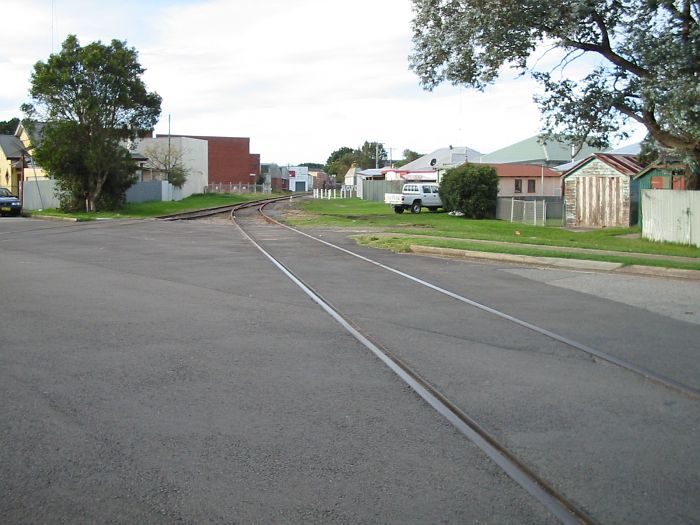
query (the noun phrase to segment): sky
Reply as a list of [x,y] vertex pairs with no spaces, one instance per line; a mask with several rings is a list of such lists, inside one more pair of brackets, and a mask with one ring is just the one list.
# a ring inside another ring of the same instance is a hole
[[[540,114],[532,99],[539,87],[531,80],[508,71],[485,92],[444,84],[431,92],[421,89],[418,77],[409,70],[412,13],[410,0],[169,0],[99,0],[3,0],[3,19],[23,22],[4,25],[0,38],[0,121],[21,116],[20,105],[29,101],[29,85],[33,64],[58,51],[67,34],[76,34],[81,44],[118,39],[137,49],[148,89],[162,95],[162,116],[155,133],[168,133],[168,115],[172,134],[250,137],[251,152],[261,154],[261,161],[284,165],[311,162],[325,163],[330,154],[341,147],[357,147],[366,141],[382,143],[392,159],[401,158],[405,148],[425,154],[447,146],[467,146],[486,154],[536,134],[541,128]],[[644,138],[639,130],[628,142]]]

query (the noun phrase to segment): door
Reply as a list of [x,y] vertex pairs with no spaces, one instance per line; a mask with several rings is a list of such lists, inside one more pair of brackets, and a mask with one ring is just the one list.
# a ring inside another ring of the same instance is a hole
[[306,182],[302,181],[296,181],[295,183],[295,187],[294,191],[297,192],[305,192],[306,190]]

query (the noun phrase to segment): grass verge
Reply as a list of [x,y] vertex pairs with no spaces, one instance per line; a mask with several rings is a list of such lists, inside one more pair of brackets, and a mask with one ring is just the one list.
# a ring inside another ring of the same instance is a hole
[[[472,240],[489,240],[521,244],[529,244],[552,248],[582,248],[640,254],[651,254],[665,256],[679,256],[697,258],[700,264],[700,248],[670,243],[652,242],[638,237],[639,228],[608,228],[586,231],[572,231],[561,228],[537,226],[494,220],[472,220],[450,216],[446,213],[394,214],[390,207],[382,203],[365,201],[358,199],[339,200],[313,200],[304,204],[305,216],[290,218],[289,221],[301,227],[333,227],[364,228],[419,237],[433,237],[442,238],[441,242],[457,243]],[[562,250],[555,252],[571,258],[594,259],[594,254],[575,254]],[[478,245],[480,251],[508,253],[505,246],[491,247],[487,250],[483,245]],[[655,261],[653,265],[669,267],[670,261]],[[434,240],[425,239],[424,243],[437,246]],[[522,247],[527,253],[536,248]],[[419,244],[414,238],[412,244]]]
[[637,265],[692,270],[700,270],[700,261],[696,263],[683,262],[665,259],[654,259],[635,256],[623,256],[604,254],[581,253],[544,248],[533,248],[514,246],[496,246],[466,241],[459,241],[421,238],[422,237],[393,237],[364,235],[354,237],[359,244],[393,251],[399,253],[406,253],[411,251],[411,245],[416,245],[493,253],[501,253],[539,257],[550,257],[567,259],[600,261],[618,263],[624,266]]
[[196,210],[213,207],[265,199],[278,194],[231,194],[209,193],[207,194],[196,194],[179,201],[172,201],[162,202],[156,201],[133,204],[128,204],[118,211],[101,211],[92,213],[82,212],[65,212],[55,209],[31,212],[29,215],[58,217],[63,218],[73,218],[83,221],[102,219],[149,218],[170,214]]

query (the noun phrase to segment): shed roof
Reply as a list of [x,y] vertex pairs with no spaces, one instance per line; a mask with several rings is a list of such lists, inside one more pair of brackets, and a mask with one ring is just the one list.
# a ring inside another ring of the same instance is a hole
[[685,172],[687,168],[686,164],[678,163],[658,163],[656,164],[652,164],[648,166],[642,170],[633,177],[635,180],[655,171],[659,173],[657,174],[672,175],[676,171],[681,171]]
[[578,163],[563,175],[564,178],[579,170],[591,162],[597,159],[609,166],[619,173],[625,175],[632,177],[641,171],[643,167],[636,159],[634,155],[626,155],[606,153],[595,153]]

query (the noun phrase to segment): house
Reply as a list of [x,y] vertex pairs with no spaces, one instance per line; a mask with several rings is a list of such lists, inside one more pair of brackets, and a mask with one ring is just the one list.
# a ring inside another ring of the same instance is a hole
[[[653,164],[642,170],[633,178],[632,185],[632,193],[637,197],[637,202],[641,202],[641,191],[647,189],[659,189],[682,190],[686,190],[687,172],[687,165],[679,163],[665,163],[663,164]],[[637,208],[637,224],[641,225],[643,217],[643,208],[640,204]]]
[[482,156],[481,153],[468,147],[456,147],[450,146],[445,148],[441,148],[419,158],[400,167],[394,168],[384,168],[385,180],[422,181],[439,181],[439,176],[441,172],[461,165],[467,162],[476,162],[476,159]]
[[8,189],[15,195],[19,195],[25,156],[25,149],[21,141],[14,135],[0,135],[0,186]]
[[579,161],[594,153],[599,152],[599,150],[586,145],[574,156],[575,151],[573,145],[564,142],[548,139],[541,135],[536,135],[529,138],[500,149],[488,154],[473,158],[469,158],[470,162],[492,164],[501,164],[516,163],[542,165],[548,167],[553,167],[575,161]]
[[[218,183],[255,184],[257,177],[261,175],[260,155],[250,153],[250,139],[246,137],[226,137],[191,135],[170,135],[170,137],[187,137],[207,141],[208,145],[208,183]],[[167,137],[166,135],[157,135],[158,138]]]
[[561,173],[541,165],[514,163],[512,164],[489,164],[495,169],[499,179],[498,197],[513,197],[523,199],[550,197],[561,197]]
[[599,153],[595,153],[577,164],[562,176],[564,189],[565,223],[566,227],[585,227],[589,228],[610,227],[628,227],[637,221],[637,203],[632,199],[632,178],[643,169],[634,156]]

